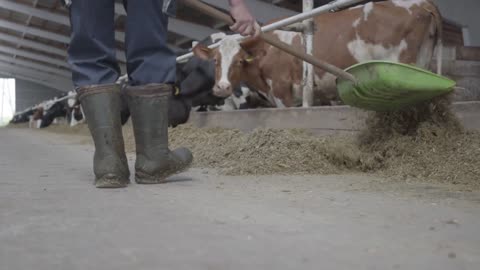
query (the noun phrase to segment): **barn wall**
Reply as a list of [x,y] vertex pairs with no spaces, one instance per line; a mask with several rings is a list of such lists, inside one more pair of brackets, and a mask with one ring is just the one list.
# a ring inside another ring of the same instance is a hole
[[441,11],[443,16],[447,18],[463,25],[468,26],[470,34],[471,40],[470,46],[480,46],[480,18],[479,14],[480,10],[480,0],[434,0],[438,5]]
[[59,91],[55,89],[34,83],[22,80],[16,79],[16,111],[18,112],[37,104],[43,101],[51,99],[56,96],[58,96],[64,92]]

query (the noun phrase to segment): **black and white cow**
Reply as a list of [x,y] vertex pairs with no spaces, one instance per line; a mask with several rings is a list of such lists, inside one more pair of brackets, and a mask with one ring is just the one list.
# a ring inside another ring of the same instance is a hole
[[76,93],[73,91],[69,92],[70,93],[68,94],[73,96],[67,100],[67,121],[70,126],[74,126],[80,123],[84,122],[84,116],[83,111],[78,100],[74,94]]
[[56,118],[62,117],[66,117],[67,115],[67,109],[66,102],[64,101],[59,101],[50,106],[48,109],[44,110],[43,116],[41,120],[40,128],[45,128],[49,126],[53,123]]
[[32,115],[34,114],[35,110],[31,109],[27,111],[20,114],[15,115],[10,122],[12,124],[28,123],[29,122]]

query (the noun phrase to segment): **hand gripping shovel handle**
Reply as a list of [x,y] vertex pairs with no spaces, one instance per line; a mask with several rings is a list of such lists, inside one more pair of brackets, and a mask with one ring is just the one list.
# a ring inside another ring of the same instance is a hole
[[[298,50],[291,46],[279,40],[275,39],[271,34],[261,33],[260,36],[263,40],[273,46],[302,60],[311,64],[316,67],[324,70],[338,77],[351,81],[355,83],[356,81],[355,77],[351,74],[341,69],[322,60],[316,58],[308,54],[303,51]],[[183,0],[186,4],[206,14],[222,21],[231,25],[235,23],[233,19],[228,15],[223,12],[212,7],[198,0]]]

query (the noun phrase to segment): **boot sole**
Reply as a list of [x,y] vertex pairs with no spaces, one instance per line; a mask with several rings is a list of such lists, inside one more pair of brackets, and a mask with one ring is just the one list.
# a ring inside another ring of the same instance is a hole
[[102,188],[106,189],[123,188],[127,187],[130,181],[128,180],[122,179],[112,175],[108,175],[108,176],[102,178],[96,179],[95,184],[96,188]]
[[188,165],[188,166],[164,175],[165,176],[158,176],[156,177],[149,175],[137,172],[136,171],[135,178],[135,182],[138,184],[149,185],[158,184],[162,184],[171,182],[167,180],[167,178],[180,173],[187,171],[191,166],[191,164]]

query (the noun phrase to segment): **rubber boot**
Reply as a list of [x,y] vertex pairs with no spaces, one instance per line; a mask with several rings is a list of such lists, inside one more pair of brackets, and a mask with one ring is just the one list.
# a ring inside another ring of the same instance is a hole
[[126,187],[129,183],[129,174],[128,163],[125,152],[120,117],[120,107],[121,101],[119,86],[115,84],[103,85],[84,87],[77,90],[79,99],[86,118],[87,123],[95,144],[94,164],[95,184],[96,188],[117,188]]
[[187,148],[180,148],[170,152],[168,145],[168,108],[169,100],[172,90],[172,86],[165,84],[150,84],[143,86],[133,86],[127,87],[127,97],[132,119],[133,126],[136,145],[135,181],[139,184],[155,184],[164,183],[169,176],[185,170],[191,165],[193,158],[192,154]]

